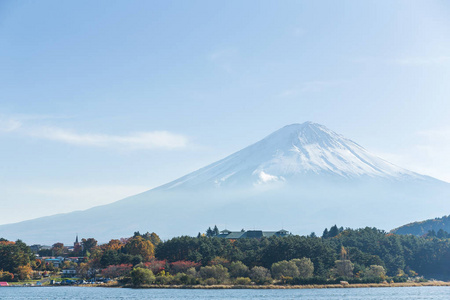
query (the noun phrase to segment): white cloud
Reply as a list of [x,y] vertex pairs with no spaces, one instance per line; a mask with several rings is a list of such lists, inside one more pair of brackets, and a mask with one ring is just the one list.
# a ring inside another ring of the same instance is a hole
[[92,133],[81,133],[57,127],[42,126],[36,125],[31,126],[16,119],[6,118],[0,118],[0,132],[7,133],[16,133],[23,136],[33,137],[40,139],[56,141],[74,145],[111,148],[132,149],[178,149],[185,148],[189,145],[189,141],[187,137],[182,135],[173,133],[166,131],[155,131],[137,132],[124,135],[119,135]]
[[11,132],[16,130],[21,127],[22,123],[18,121],[13,119],[4,119],[0,118],[0,132]]
[[161,148],[168,149],[185,148],[188,144],[188,139],[184,136],[164,131],[138,132],[126,135],[89,134],[82,134],[59,128],[51,127],[43,127],[31,130],[27,133],[34,137],[62,142],[75,145],[83,146],[106,147],[115,147],[137,149],[150,149]]

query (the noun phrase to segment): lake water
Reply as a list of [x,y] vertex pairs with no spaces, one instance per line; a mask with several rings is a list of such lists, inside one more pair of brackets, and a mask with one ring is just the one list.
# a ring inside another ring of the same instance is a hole
[[46,299],[50,300],[57,299],[125,299],[129,300],[140,299],[310,299],[333,300],[344,299],[361,300],[406,299],[410,300],[421,299],[450,299],[450,287],[413,287],[391,288],[371,288],[329,289],[302,289],[268,290],[258,290],[254,289],[250,290],[241,289],[233,290],[203,290],[181,289],[135,289],[113,288],[85,287],[5,287],[0,289],[0,299]]

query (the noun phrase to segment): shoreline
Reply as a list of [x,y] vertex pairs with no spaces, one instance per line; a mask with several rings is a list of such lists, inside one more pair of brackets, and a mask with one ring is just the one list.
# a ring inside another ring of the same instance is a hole
[[268,285],[228,285],[224,284],[212,285],[158,285],[156,284],[139,286],[111,284],[109,285],[105,284],[91,285],[51,285],[37,286],[15,285],[3,286],[6,287],[38,287],[42,288],[51,287],[81,287],[96,288],[96,287],[111,288],[146,289],[218,289],[293,289],[322,289],[345,288],[371,288],[404,287],[429,287],[450,286],[450,282],[438,281],[433,281],[431,282],[417,282],[395,283],[376,283],[354,284],[327,284],[319,285],[321,284],[303,285],[276,285],[272,284]]
[[335,284],[313,285],[239,285],[194,285],[190,286],[186,285],[146,285],[137,287],[131,286],[105,286],[99,285],[98,287],[124,288],[141,289],[316,289],[339,288],[370,288],[393,287],[413,287],[436,286],[450,286],[450,282],[435,281],[433,282],[424,282],[416,283],[418,282],[404,283],[378,283],[356,284]]

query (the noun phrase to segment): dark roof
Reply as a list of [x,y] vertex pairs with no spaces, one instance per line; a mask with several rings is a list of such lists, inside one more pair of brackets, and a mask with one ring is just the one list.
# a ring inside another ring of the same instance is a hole
[[281,229],[283,230],[275,231],[265,231],[259,230],[239,231],[235,231],[233,232],[228,230],[224,230],[216,237],[223,238],[231,239],[250,238],[256,238],[258,239],[263,237],[282,236],[286,236],[290,233],[288,231]]

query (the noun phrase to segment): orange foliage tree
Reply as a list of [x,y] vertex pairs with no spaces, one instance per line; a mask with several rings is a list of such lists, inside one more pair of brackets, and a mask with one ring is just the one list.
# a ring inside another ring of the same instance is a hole
[[121,249],[124,245],[120,240],[116,239],[113,239],[108,242],[108,243],[101,246],[102,250],[117,250]]
[[142,256],[143,260],[144,261],[148,261],[152,258],[154,257],[154,247],[152,243],[150,241],[146,240],[140,236],[136,236],[132,238],[131,238],[124,247],[124,249],[128,254],[133,255],[138,255]]
[[17,269],[17,273],[20,280],[26,280],[30,279],[33,272],[33,271],[30,265],[28,264],[29,265],[19,266]]

